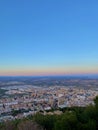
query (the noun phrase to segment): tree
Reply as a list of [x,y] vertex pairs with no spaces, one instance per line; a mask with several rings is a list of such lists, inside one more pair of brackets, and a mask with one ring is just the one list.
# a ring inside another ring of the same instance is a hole
[[54,118],[56,118],[55,115],[45,115],[45,116],[40,114],[36,114],[34,118],[35,121],[42,126],[43,126],[44,130],[52,130],[54,126],[54,123],[56,119]]
[[14,125],[13,121],[6,121],[4,124],[4,130],[16,130],[16,126]]
[[96,129],[98,129],[98,96],[94,99],[95,106],[96,116],[95,114],[96,125]]
[[18,126],[17,125],[18,129],[19,130],[43,130],[41,126],[40,126],[36,123],[32,121],[28,120],[20,122]]
[[57,120],[57,122],[55,124],[55,130],[76,130],[77,128],[77,121],[78,123],[77,118],[74,112],[68,112],[62,115],[61,116],[59,120]]

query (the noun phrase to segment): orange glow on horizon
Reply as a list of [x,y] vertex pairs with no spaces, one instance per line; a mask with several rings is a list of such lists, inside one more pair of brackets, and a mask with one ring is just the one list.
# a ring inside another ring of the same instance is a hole
[[0,70],[0,75],[3,76],[41,76],[56,75],[67,75],[82,74],[98,74],[98,67],[65,67],[59,68],[53,67],[55,68],[50,68],[46,67],[48,68],[42,68],[38,69],[40,68],[36,69],[38,68],[34,69],[30,68],[30,69],[25,68],[23,69],[12,69],[6,70],[8,69]]

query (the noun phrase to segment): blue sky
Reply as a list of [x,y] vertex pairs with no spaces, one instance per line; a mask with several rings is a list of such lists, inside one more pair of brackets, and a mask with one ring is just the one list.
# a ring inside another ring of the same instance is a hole
[[4,0],[0,2],[0,75],[57,75],[61,74],[94,73],[98,73],[98,15],[98,0],[81,0],[83,1],[75,0],[67,0],[69,1],[63,0],[26,0]]

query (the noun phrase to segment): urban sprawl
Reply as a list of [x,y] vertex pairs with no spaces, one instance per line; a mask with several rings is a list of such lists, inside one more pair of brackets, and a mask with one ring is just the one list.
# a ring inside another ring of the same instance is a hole
[[[38,112],[42,112],[45,114],[50,113],[45,111],[49,111],[52,109],[56,110],[60,108],[62,109],[63,108],[75,106],[84,107],[90,104],[94,105],[94,99],[98,94],[98,90],[80,88],[76,87],[56,86],[58,85],[47,87],[38,87],[31,85],[13,85],[15,86],[1,87],[0,89],[4,91],[5,91],[5,93],[0,99],[0,121],[10,120],[17,119],[21,118],[26,117],[29,115],[32,115]],[[57,115],[59,113],[58,111]]]

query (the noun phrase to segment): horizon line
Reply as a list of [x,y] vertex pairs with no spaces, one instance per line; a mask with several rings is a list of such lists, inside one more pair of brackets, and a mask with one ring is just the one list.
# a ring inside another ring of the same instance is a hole
[[98,76],[98,72],[97,74],[73,74],[59,75],[0,75],[0,77],[60,77],[58,76],[63,77],[69,76],[67,77],[74,76],[72,77],[77,76]]

